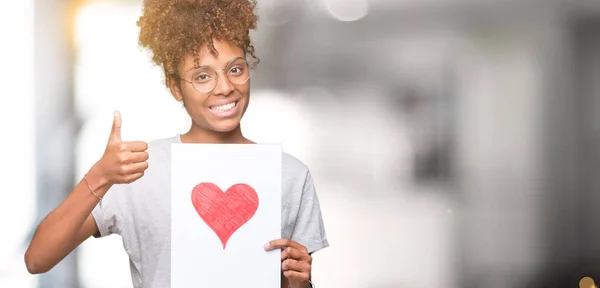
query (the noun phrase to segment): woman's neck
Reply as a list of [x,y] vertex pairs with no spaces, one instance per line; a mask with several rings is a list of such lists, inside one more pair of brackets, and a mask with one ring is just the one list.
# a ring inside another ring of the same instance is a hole
[[245,138],[242,133],[240,125],[232,131],[226,132],[218,132],[209,130],[198,126],[193,125],[187,133],[181,135],[181,141],[184,143],[197,143],[220,144],[249,144],[253,142]]

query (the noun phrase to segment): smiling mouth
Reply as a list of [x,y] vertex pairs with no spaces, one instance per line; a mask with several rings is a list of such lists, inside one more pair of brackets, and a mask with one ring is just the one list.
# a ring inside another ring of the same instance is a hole
[[210,106],[209,109],[215,112],[226,112],[236,107],[239,101],[235,101],[230,103],[218,106]]

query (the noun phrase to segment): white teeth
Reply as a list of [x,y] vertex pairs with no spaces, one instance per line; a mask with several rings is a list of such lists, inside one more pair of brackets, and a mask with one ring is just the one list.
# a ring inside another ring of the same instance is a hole
[[236,102],[231,102],[233,103],[226,104],[224,105],[211,107],[210,109],[215,111],[224,112],[229,110],[235,106],[236,104]]

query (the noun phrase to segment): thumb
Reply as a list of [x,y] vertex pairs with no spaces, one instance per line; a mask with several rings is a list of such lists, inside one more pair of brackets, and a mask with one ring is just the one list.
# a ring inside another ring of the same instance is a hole
[[114,117],[112,128],[110,136],[109,141],[116,142],[121,142],[121,123],[122,125],[121,115],[119,111],[114,111],[113,115]]

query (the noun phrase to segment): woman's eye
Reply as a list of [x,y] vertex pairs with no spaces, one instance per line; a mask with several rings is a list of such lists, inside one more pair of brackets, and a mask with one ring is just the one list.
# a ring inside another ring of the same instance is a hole
[[239,67],[234,67],[230,69],[230,74],[238,75],[239,74],[243,73],[243,68]]
[[205,81],[209,79],[210,78],[209,75],[204,74],[200,74],[200,75],[195,76],[194,80],[197,81]]

